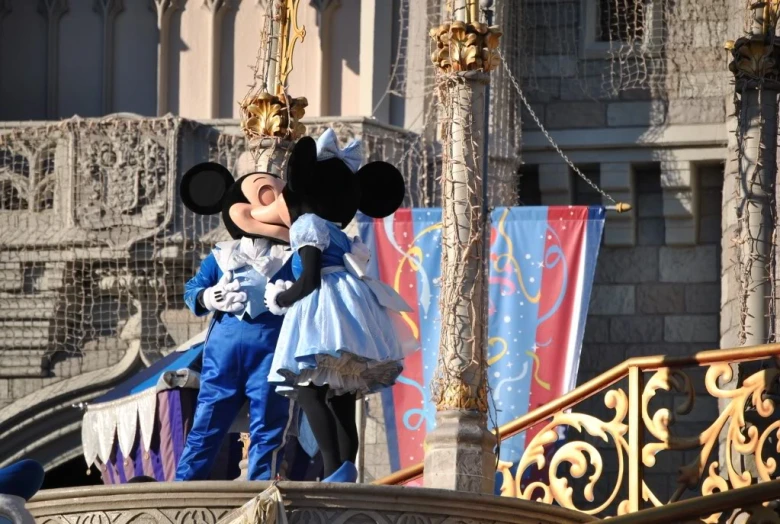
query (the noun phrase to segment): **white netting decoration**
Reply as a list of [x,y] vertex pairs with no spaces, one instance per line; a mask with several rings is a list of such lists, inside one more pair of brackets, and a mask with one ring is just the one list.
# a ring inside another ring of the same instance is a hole
[[523,78],[526,90],[560,94],[563,99],[577,98],[581,93],[596,98],[615,97],[626,91],[647,90],[656,98],[690,98],[725,95],[729,79],[723,45],[725,40],[741,35],[747,5],[741,0],[586,0],[582,2],[567,0],[518,0],[512,3],[509,21],[502,22],[506,28],[513,24],[518,41],[507,56],[518,54],[522,57],[514,71]]
[[[178,194],[179,175],[196,162],[211,160],[227,166],[235,174],[239,156],[246,150],[246,140],[237,123],[223,127],[206,126],[175,117],[147,119],[117,116],[104,119],[73,119],[57,124],[46,123],[0,128],[0,366],[5,377],[44,377],[53,382],[114,365],[130,350],[137,350],[148,364],[204,330],[208,319],[194,317],[183,302],[184,285],[216,242],[227,238],[218,215],[206,217],[193,214],[181,204]],[[409,206],[420,206],[430,186],[424,182],[432,157],[415,134],[357,119],[352,121],[309,120],[310,133],[316,137],[327,127],[334,127],[343,143],[352,138],[363,138],[366,159],[383,159],[398,165],[407,180]]]

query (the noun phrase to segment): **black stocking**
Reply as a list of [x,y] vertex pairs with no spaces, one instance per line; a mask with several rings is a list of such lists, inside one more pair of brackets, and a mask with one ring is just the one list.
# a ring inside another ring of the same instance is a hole
[[297,400],[309,421],[313,433],[317,441],[323,460],[325,477],[331,476],[342,464],[339,449],[339,428],[333,413],[330,409],[327,402],[328,387],[312,385],[298,388]]
[[330,406],[333,414],[336,420],[338,436],[338,445],[340,458],[341,462],[349,461],[355,463],[359,446],[359,440],[356,422],[356,395],[352,393],[332,397],[330,400]]

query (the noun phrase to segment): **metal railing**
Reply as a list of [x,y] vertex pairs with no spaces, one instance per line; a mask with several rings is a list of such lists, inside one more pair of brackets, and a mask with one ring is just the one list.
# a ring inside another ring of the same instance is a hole
[[[497,469],[503,476],[502,495],[551,503],[603,517],[611,510],[618,515],[627,515],[648,508],[678,502],[687,491],[710,495],[773,480],[777,460],[766,455],[774,453],[780,433],[780,418],[774,415],[775,408],[771,393],[780,376],[780,371],[772,361],[780,356],[780,343],[735,349],[703,351],[688,357],[657,356],[632,358],[581,385],[569,393],[497,429],[498,438],[504,440],[533,428],[539,429],[527,443],[514,475],[510,469],[513,464],[498,460]],[[684,368],[706,367],[703,380],[706,394],[717,399],[720,408],[706,428],[694,435],[679,435],[675,430],[676,419],[691,413],[696,405],[696,390],[690,373]],[[672,494],[664,502],[647,483],[646,473],[656,465],[658,453],[685,452],[690,459],[680,467]],[[575,490],[568,481],[591,472],[579,495],[588,502],[594,502],[594,491],[604,471],[603,448],[597,448],[591,441],[613,441],[617,465],[616,479],[610,481],[603,501],[586,509],[574,500]],[[583,401],[600,393],[604,393],[604,403],[615,415],[606,421],[576,409]],[[421,477],[424,465],[418,464],[373,482],[380,485],[402,484]],[[683,397],[671,410],[665,406],[651,411],[650,404],[662,391]],[[732,364],[762,361],[769,364],[738,381]],[[550,458],[545,454],[551,444],[556,443],[561,428],[578,430],[577,438],[569,436]],[[523,473],[536,467],[546,479],[523,485]],[[572,465],[568,476],[559,474],[559,466],[566,463]],[[620,387],[611,388],[627,378],[628,394]],[[746,411],[755,416],[746,422]]]

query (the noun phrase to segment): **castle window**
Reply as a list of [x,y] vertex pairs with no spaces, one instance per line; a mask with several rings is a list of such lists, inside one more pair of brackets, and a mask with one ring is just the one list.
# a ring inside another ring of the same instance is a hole
[[598,0],[599,8],[599,27],[597,35],[597,42],[631,42],[643,39],[645,19],[645,8],[643,0]]
[[539,171],[537,165],[522,164],[518,171],[518,185],[519,203],[523,206],[538,206],[542,205],[542,199],[539,181]]
[[589,59],[607,58],[616,52],[630,52],[631,48],[641,49],[641,53],[656,52],[664,43],[664,4],[658,1],[646,0],[581,0],[582,15],[584,22],[582,26],[582,58]]

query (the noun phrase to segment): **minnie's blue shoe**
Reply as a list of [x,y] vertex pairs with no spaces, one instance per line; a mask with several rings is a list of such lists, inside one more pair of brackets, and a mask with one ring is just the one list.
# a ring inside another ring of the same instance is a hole
[[346,461],[331,475],[323,480],[323,482],[336,483],[356,483],[358,473],[356,467],[352,462]]

